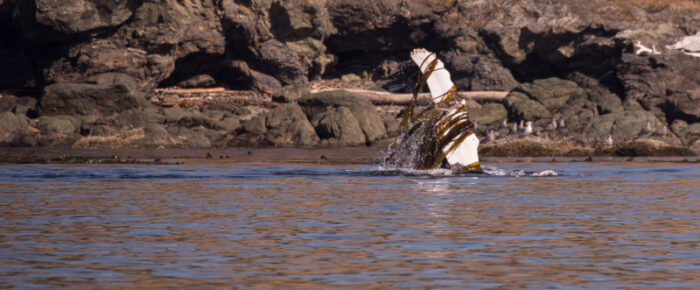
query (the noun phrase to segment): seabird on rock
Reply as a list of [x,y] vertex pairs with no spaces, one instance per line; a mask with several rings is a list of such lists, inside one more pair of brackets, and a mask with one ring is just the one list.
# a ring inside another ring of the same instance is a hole
[[666,46],[667,49],[674,50],[679,50],[685,54],[695,57],[700,57],[700,31],[694,35],[684,37],[673,45]]
[[501,128],[507,128],[508,124],[507,126],[507,119],[504,119],[501,124]]
[[525,121],[521,120],[520,121],[518,124],[518,129],[521,130],[524,128],[524,122]]
[[487,140],[489,141],[493,141],[496,140],[496,134],[494,130],[490,130],[487,136]]
[[558,125],[556,119],[557,118],[553,118],[551,123],[548,125],[546,129],[549,131],[553,131],[557,129]]
[[604,140],[604,144],[607,146],[612,146],[613,144],[613,140],[611,135],[609,134],[607,138]]
[[526,136],[527,136],[533,133],[532,122],[528,120],[525,126],[520,132],[521,135]]
[[513,134],[517,134],[519,130],[518,131],[518,127],[517,123],[513,123],[511,130],[512,135]]
[[652,46],[652,48],[647,47],[643,45],[639,40],[635,45],[636,48],[635,55],[639,56],[646,55],[656,55],[660,54],[660,52],[656,50],[655,45]]
[[559,123],[559,127],[558,125],[559,128],[564,128],[566,125],[564,119],[562,118]]

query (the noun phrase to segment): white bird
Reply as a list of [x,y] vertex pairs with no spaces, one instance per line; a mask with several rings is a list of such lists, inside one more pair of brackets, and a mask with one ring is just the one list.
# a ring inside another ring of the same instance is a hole
[[556,120],[557,119],[553,118],[551,123],[548,125],[546,129],[549,131],[553,131],[557,129],[558,125]]
[[526,136],[527,136],[533,133],[532,123],[531,121],[527,121],[525,126],[520,132],[521,135]]
[[646,55],[656,55],[660,54],[660,52],[656,50],[655,45],[652,46],[652,48],[647,47],[643,45],[639,40],[634,46],[637,48],[635,52],[635,55],[639,56]]
[[559,128],[564,128],[566,125],[564,119],[562,118],[559,123],[559,127],[558,125]]
[[604,140],[604,144],[607,146],[612,146],[613,144],[613,140],[611,135],[609,134],[607,138]]
[[700,57],[700,31],[694,35],[690,36],[686,36],[674,44],[672,45],[666,46],[667,49],[672,50],[678,50],[688,55],[695,57]]
[[520,121],[518,124],[518,129],[521,130],[524,128],[524,122],[525,121],[521,120]]
[[511,131],[512,134],[516,134],[519,130],[518,131],[518,127],[517,123],[513,123],[511,130]]
[[502,129],[503,128],[507,128],[508,124],[507,126],[507,119],[504,119],[501,124]]
[[494,130],[490,130],[487,136],[487,140],[489,141],[493,141],[496,140],[496,134]]

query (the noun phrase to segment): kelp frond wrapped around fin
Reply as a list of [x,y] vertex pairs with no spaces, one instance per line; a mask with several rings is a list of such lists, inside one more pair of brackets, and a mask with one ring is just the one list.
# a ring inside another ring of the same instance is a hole
[[[449,72],[444,68],[444,64],[432,53],[423,49],[417,49],[411,52],[411,58],[420,68],[413,94],[413,98],[406,109],[401,124],[402,129],[406,132],[399,145],[408,148],[416,160],[410,160],[415,169],[432,169],[440,167],[452,168],[460,172],[481,172],[476,151],[479,141],[474,135],[474,125],[469,119],[468,110],[464,102],[460,102],[454,85],[451,80]],[[428,84],[433,100],[429,106],[416,114],[415,109],[418,94],[426,84]],[[467,160],[467,164],[463,164],[462,160]],[[417,145],[410,144],[417,141]]]

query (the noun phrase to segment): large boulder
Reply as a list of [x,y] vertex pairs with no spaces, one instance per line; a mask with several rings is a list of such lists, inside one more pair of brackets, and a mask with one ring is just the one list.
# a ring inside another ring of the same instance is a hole
[[471,119],[479,124],[484,125],[488,125],[492,124],[497,123],[507,118],[507,112],[505,108],[502,104],[496,103],[490,103],[486,104],[480,108],[473,109],[469,111],[470,120]]
[[317,144],[319,140],[313,127],[302,110],[297,104],[291,103],[284,104],[273,109],[266,115],[265,122],[266,128],[264,134],[267,141],[276,146],[290,146],[294,145],[299,146],[312,146]]
[[103,74],[86,79],[85,82],[77,83],[58,83],[46,87],[40,103],[42,114],[51,115],[77,115],[106,114],[125,111],[127,110],[141,107],[143,103],[143,93],[139,90],[138,83],[132,78],[123,74]]
[[128,1],[110,1],[88,0],[34,0],[36,7],[35,16],[36,22],[67,34],[75,34],[89,31],[101,28],[114,27],[124,23],[130,18],[136,5],[132,2]]
[[29,121],[27,117],[23,115],[15,114],[11,112],[0,112],[0,124],[2,124],[0,127],[0,145],[11,145],[19,139],[28,129],[29,125]]
[[531,83],[524,83],[514,89],[514,91],[523,93],[529,97],[529,99],[536,101],[544,106],[549,112],[558,111],[573,97],[581,97],[586,95],[585,91],[579,87],[576,83],[569,81],[556,78],[548,78],[535,80]]
[[298,102],[310,120],[320,120],[320,116],[333,108],[346,107],[353,115],[357,121],[365,137],[365,143],[371,143],[386,137],[386,129],[383,121],[379,113],[369,100],[352,94],[345,91],[330,91],[303,96]]
[[496,58],[486,55],[477,55],[461,52],[453,51],[446,54],[445,58],[445,62],[457,87],[462,90],[483,91],[491,91],[496,90],[509,91],[519,84],[514,78],[509,70],[505,68]]
[[358,121],[351,111],[346,107],[343,106],[335,108],[330,108],[326,111],[322,113],[314,115],[314,119],[311,121],[321,139],[330,139],[341,144],[352,145],[364,144],[366,140]]
[[519,120],[525,120],[532,121],[545,118],[549,118],[553,115],[547,108],[537,101],[531,99],[526,95],[520,92],[513,91],[503,100],[509,112],[510,119]]

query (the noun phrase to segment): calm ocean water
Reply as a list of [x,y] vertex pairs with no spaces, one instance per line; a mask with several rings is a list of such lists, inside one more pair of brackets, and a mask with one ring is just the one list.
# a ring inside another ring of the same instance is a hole
[[179,287],[292,288],[574,288],[700,288],[700,165],[696,163],[592,162],[565,162],[497,163],[485,166],[490,174],[457,176],[441,170],[426,172],[385,170],[374,165],[214,161],[173,165],[0,165],[0,287],[34,288],[154,288]]

